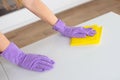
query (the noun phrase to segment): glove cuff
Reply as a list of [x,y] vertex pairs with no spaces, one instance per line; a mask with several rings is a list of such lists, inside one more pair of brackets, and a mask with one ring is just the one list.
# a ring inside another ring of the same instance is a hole
[[53,27],[54,30],[61,32],[63,32],[65,29],[66,24],[60,19],[58,19],[58,20]]
[[20,54],[22,57],[23,53],[12,41],[9,45],[0,55],[9,61],[15,64],[18,64],[19,62]]

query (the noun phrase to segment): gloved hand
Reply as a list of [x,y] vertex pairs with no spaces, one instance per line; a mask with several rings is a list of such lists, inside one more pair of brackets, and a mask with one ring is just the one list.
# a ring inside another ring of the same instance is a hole
[[27,54],[26,54],[19,49],[14,43],[10,43],[8,47],[2,52],[1,56],[2,56],[9,61],[23,68],[35,71],[41,72],[52,69],[53,67],[54,61],[45,56],[41,55]]
[[59,32],[63,35],[67,37],[74,37],[79,38],[83,38],[87,36],[94,36],[96,33],[96,31],[91,28],[75,27],[72,27],[66,26],[64,22],[63,21],[59,19],[53,27],[53,29]]

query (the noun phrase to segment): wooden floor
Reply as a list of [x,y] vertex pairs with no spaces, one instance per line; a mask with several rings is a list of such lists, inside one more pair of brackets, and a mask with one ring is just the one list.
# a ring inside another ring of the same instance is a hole
[[[83,22],[91,19],[106,13],[112,11],[117,13],[120,14],[120,0],[94,0],[94,1],[78,6],[68,10],[55,15],[57,16],[57,17],[61,19],[68,25],[73,26],[79,24]],[[42,21],[37,21],[39,22],[36,22],[32,24],[28,25],[24,27],[5,34],[7,38],[11,41],[14,41],[19,47],[23,47],[27,45],[42,39],[47,37],[51,35],[56,33],[52,28],[51,26]]]

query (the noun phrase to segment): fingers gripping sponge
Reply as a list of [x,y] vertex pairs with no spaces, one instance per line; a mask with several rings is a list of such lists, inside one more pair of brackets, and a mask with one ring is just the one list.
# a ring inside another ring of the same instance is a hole
[[88,26],[90,25],[87,26],[83,26],[86,28],[91,28],[97,31],[96,32],[96,33],[93,37],[89,36],[88,36],[84,38],[71,38],[71,40],[70,45],[73,46],[87,45],[97,44],[101,43],[100,42],[102,31],[102,26],[96,25],[97,24],[93,25]]

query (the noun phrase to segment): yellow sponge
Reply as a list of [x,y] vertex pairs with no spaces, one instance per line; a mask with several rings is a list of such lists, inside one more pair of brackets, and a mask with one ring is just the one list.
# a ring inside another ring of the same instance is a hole
[[87,45],[98,44],[100,43],[101,33],[102,35],[102,26],[100,26],[96,24],[92,25],[88,26],[90,25],[86,26],[83,27],[85,28],[93,28],[91,29],[96,30],[96,33],[93,37],[89,36],[88,36],[84,38],[71,38],[71,40],[70,45],[73,46]]

